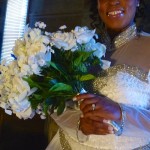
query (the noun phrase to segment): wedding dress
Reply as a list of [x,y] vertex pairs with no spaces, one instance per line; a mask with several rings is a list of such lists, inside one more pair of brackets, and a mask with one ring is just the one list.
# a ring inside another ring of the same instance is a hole
[[[114,101],[118,102],[123,104],[126,114],[126,118],[124,127],[123,132],[121,136],[117,136],[113,134],[103,135],[89,135],[88,138],[85,135],[81,134],[79,138],[81,139],[85,139],[83,143],[79,142],[77,138],[77,133],[76,131],[77,127],[77,123],[81,112],[78,110],[67,109],[60,117],[53,113],[52,117],[60,128],[48,146],[46,150],[130,150],[141,147],[145,145],[149,144],[150,140],[150,94],[150,70],[148,74],[148,70],[150,69],[150,42],[150,38],[145,37],[141,36],[140,40],[135,38],[131,40],[122,47],[115,51],[111,57],[112,60],[116,60],[114,65],[105,71],[100,74],[98,78],[94,81],[93,86],[96,91],[105,95]],[[143,68],[144,72],[137,68]],[[137,67],[131,67],[135,65]],[[148,146],[146,148],[150,149]],[[120,65],[125,64],[127,65]]]
[[[59,125],[60,129],[55,137],[54,137],[47,150],[63,150],[61,149],[70,150],[102,150],[106,149],[119,150],[125,150],[132,149],[148,144],[150,141],[150,132],[148,132],[146,128],[149,128],[148,121],[150,122],[149,114],[148,110],[150,107],[150,78],[135,67],[129,67],[125,65],[118,65],[107,70],[107,76],[103,76],[96,79],[94,83],[94,86],[97,90],[111,99],[117,102],[124,104],[125,110],[127,113],[127,123],[125,123],[124,131],[122,135],[118,137],[113,134],[103,136],[99,135],[90,135],[87,141],[83,143],[78,142],[76,133],[77,123],[80,115],[80,111],[74,110],[68,110],[62,115],[58,117],[54,113],[52,117],[53,117],[58,125]],[[131,119],[138,117],[139,123],[134,125],[134,120]],[[142,121],[146,118],[147,121],[143,127]],[[79,138],[87,138],[83,136]],[[138,113],[143,114],[139,116]],[[106,85],[107,82],[107,87]]]

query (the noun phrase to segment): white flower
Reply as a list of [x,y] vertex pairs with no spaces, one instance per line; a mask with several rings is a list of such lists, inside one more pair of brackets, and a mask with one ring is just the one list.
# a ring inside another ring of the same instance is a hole
[[53,43],[53,44],[56,48],[61,49],[61,48],[65,50],[69,50],[73,49],[72,50],[77,47],[76,42],[76,40],[73,33],[69,32],[63,32],[65,33],[59,32],[55,32],[57,33],[53,33],[51,37],[51,43]]
[[34,117],[35,113],[34,109],[33,111],[31,107],[30,107],[24,111],[18,112],[16,112],[16,116],[21,119],[25,119],[24,120],[29,118],[32,119]]
[[33,64],[31,65],[31,69],[32,69],[34,74],[38,75],[42,75],[40,73],[41,70],[39,65],[37,64]]
[[51,35],[51,33],[46,31],[45,32],[46,37],[47,36]]
[[75,35],[78,43],[80,44],[84,44],[89,42],[93,37],[95,33],[95,30],[90,30],[86,27],[82,27],[76,26],[73,32]]
[[104,70],[109,68],[111,64],[111,62],[107,60],[101,60],[102,64],[101,68],[102,66],[102,70],[103,68]]
[[61,30],[63,30],[67,28],[67,27],[68,26],[64,25],[58,28]]
[[15,42],[15,46],[13,48],[13,52],[16,57],[22,56],[26,55],[26,50],[25,41],[24,40],[20,38],[21,39],[16,40]]
[[100,57],[105,56],[106,50],[106,49],[105,45],[98,42],[98,43],[95,44],[96,51],[93,53],[93,55],[99,57],[97,58],[102,58]]
[[28,75],[32,75],[33,73],[33,71],[32,71],[30,66],[25,64],[23,64],[20,69],[20,71],[19,75],[22,77]]
[[97,58],[101,59],[101,57],[105,55],[106,49],[105,45],[98,42],[96,43],[97,42],[93,39],[89,41],[90,42],[86,44],[85,47],[86,51],[89,51],[94,50],[95,52],[94,51],[93,55],[99,57]]
[[46,36],[42,36],[43,39],[42,40],[44,44],[48,45],[50,42],[49,38]]
[[44,74],[42,75],[42,66],[47,67],[49,60],[50,62],[52,57],[51,53],[55,53],[56,47],[60,50],[72,50],[70,51],[80,50],[80,47],[87,51],[94,51],[93,55],[98,57],[100,59],[105,53],[106,49],[104,45],[100,43],[96,43],[93,37],[96,37],[95,30],[90,30],[86,27],[81,27],[77,26],[74,31],[66,32],[59,31],[66,29],[66,25],[61,26],[57,32],[51,33],[45,32],[42,30],[47,26],[42,22],[36,22],[35,25],[38,28],[30,28],[26,26],[25,32],[23,37],[16,40],[15,45],[13,48],[13,52],[12,56],[16,59],[11,62],[5,61],[4,60],[0,66],[0,106],[4,109],[7,114],[11,115],[13,112],[17,117],[21,119],[21,118],[25,119],[32,118],[35,114],[35,112],[40,115],[41,119],[45,119],[45,115],[43,107],[43,103],[38,105],[38,106],[34,111],[32,108],[29,99],[32,94],[38,90],[38,87],[31,88],[25,80],[28,76],[35,75],[44,76]]
[[35,27],[42,28],[40,29],[45,29],[46,25],[44,22],[39,22],[41,21],[35,23]]

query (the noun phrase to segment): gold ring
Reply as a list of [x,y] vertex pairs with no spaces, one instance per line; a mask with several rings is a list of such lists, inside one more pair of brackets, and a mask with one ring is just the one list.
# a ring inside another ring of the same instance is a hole
[[96,107],[96,104],[92,104],[92,110],[94,111]]

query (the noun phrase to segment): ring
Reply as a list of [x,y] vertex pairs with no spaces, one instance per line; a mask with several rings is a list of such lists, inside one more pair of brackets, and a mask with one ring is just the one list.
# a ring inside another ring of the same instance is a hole
[[96,104],[92,104],[92,110],[94,111],[96,107]]

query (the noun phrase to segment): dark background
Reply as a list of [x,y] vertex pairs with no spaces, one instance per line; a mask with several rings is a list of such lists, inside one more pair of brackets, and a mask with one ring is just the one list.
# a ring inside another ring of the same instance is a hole
[[[44,21],[47,25],[47,26],[46,30],[50,32],[56,31],[60,26],[64,24],[68,26],[68,30],[73,29],[76,25],[85,26],[90,26],[91,20],[89,16],[91,14],[90,9],[91,4],[92,0],[30,0],[29,5],[27,23],[29,23],[32,27],[36,21]],[[46,120],[41,120],[38,115],[34,119],[30,120],[20,120],[16,117],[13,115],[14,116],[9,116],[4,113],[4,110],[0,109],[0,150],[44,150],[48,144],[47,135],[45,131],[46,127]],[[0,0],[0,46],[1,46],[3,31],[5,15],[6,6],[7,0]],[[145,0],[146,4],[145,13],[145,17],[143,21],[144,27],[144,31],[149,32],[150,34],[150,0]]]
[[91,0],[31,0],[30,3],[27,22],[29,22],[31,26],[37,21],[44,21],[47,25],[47,30],[50,31],[55,31],[62,25],[67,25],[68,29],[72,29],[77,25],[89,25],[90,21],[89,15],[90,11],[90,8]]
[[[86,26],[90,26],[91,20],[89,16],[91,13],[91,4],[93,0],[30,0],[30,5],[28,13],[28,21],[32,27],[36,21],[44,21],[47,25],[47,30],[50,31],[55,31],[57,30],[59,26],[64,25],[64,24],[68,26],[68,30],[72,29],[77,25]],[[150,32],[150,0],[143,0],[141,1],[145,1],[145,8],[143,13],[145,13],[145,16],[143,22],[144,27],[144,31],[149,32]]]

